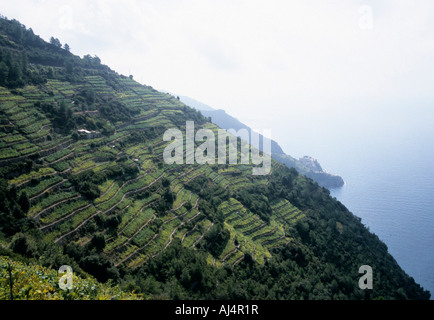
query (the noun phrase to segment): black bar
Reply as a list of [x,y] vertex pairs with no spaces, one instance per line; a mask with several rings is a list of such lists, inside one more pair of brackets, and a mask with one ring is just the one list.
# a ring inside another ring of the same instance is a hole
[[155,319],[159,320],[172,319],[288,319],[310,319],[314,317],[329,317],[346,319],[360,317],[376,317],[384,312],[389,318],[394,315],[401,316],[405,313],[410,311],[414,317],[426,315],[425,311],[433,311],[434,301],[428,301],[207,301],[200,300],[176,301],[17,301],[0,301],[0,311],[9,312],[14,316],[19,316],[21,320],[27,318],[32,319],[37,315],[48,315],[59,318],[68,317],[75,317],[80,320],[84,317],[92,319],[94,314],[96,319],[112,318],[115,314],[121,316],[121,320],[128,320],[134,315],[134,319]]

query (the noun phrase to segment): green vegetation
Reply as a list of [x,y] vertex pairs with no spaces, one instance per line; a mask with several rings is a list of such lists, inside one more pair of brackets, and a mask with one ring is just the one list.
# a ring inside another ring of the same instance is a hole
[[[55,270],[35,264],[16,261],[8,257],[0,256],[0,300],[10,299],[21,300],[121,300],[138,300],[142,298],[138,295],[124,292],[118,287],[99,283],[96,280],[89,277],[83,278],[76,275],[72,277],[73,288],[70,290],[62,290],[59,286],[59,281],[61,277]],[[10,289],[10,273],[12,276],[12,292]]]
[[[252,165],[166,165],[162,156],[165,145],[163,134],[167,129],[177,127],[183,130],[187,120],[195,121],[195,128],[218,129],[198,112],[186,106],[174,97],[138,83],[111,70],[96,57],[78,57],[62,47],[56,38],[48,44],[16,21],[0,19],[0,253],[0,299],[8,299],[7,274],[8,263],[14,267],[14,297],[18,299],[101,299],[113,296],[120,299],[139,298],[168,299],[426,299],[430,296],[401,269],[387,251],[387,247],[325,189],[296,171],[273,161],[271,173],[265,176],[251,176]],[[77,278],[77,288],[68,294],[59,291],[54,270],[65,264],[71,265]],[[375,289],[366,292],[358,288],[358,267],[365,264],[373,266]]]

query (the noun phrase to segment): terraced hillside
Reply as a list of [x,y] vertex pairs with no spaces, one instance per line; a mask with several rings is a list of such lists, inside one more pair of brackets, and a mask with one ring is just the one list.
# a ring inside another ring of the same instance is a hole
[[[77,84],[50,79],[36,90],[34,85],[16,89],[15,94],[4,88],[0,90],[1,110],[3,114],[2,129],[1,165],[5,165],[33,157],[38,163],[32,170],[8,180],[8,186],[18,188],[18,195],[26,194],[30,202],[28,216],[35,219],[47,238],[61,244],[71,240],[85,245],[94,233],[87,231],[97,216],[101,219],[119,218],[120,222],[115,234],[104,231],[108,240],[104,251],[116,265],[125,264],[129,267],[138,267],[167,247],[177,237],[185,245],[193,248],[214,224],[200,208],[199,192],[187,187],[198,179],[207,180],[207,187],[217,190],[212,196],[223,196],[225,200],[216,209],[224,216],[226,228],[231,231],[231,236],[220,256],[209,258],[215,263],[229,262],[235,264],[248,252],[261,263],[271,255],[267,249],[290,242],[290,237],[285,234],[285,229],[305,215],[285,200],[271,205],[273,212],[273,222],[267,223],[237,200],[232,197],[233,193],[252,183],[265,186],[269,181],[269,176],[253,179],[250,165],[213,166],[207,165],[165,165],[162,155],[165,148],[169,143],[162,140],[162,133],[167,129],[179,126],[171,119],[183,116],[184,106],[174,97],[160,93],[126,78],[119,77],[116,81],[116,91],[99,75],[85,76],[83,83]],[[115,101],[129,110],[139,110],[127,121],[113,124],[113,132],[96,138],[74,137],[75,130],[68,135],[56,133],[49,119],[44,112],[35,107],[35,103],[67,104],[72,116],[81,117],[86,113],[86,122],[95,121],[101,116],[99,110],[85,110],[73,99],[85,90],[92,90],[104,101]],[[95,198],[91,199],[74,184],[76,180],[86,176],[94,180]],[[156,210],[156,204],[163,200],[166,192],[173,194],[174,202],[168,210]],[[132,139],[132,135],[139,132],[150,133],[151,139]],[[217,127],[205,122],[202,127],[217,131]],[[120,168],[124,169],[121,175],[113,174]],[[240,244],[234,246],[235,238]],[[294,215],[288,215],[292,208]]]
[[[365,298],[370,296],[358,288],[358,266],[370,263],[376,269],[375,280],[380,284],[371,297],[427,297],[425,292],[402,271],[375,235],[370,234],[357,218],[313,181],[274,161],[269,175],[252,176],[253,164],[165,164],[162,153],[170,143],[162,140],[166,129],[178,128],[185,133],[186,121],[194,121],[195,130],[209,129],[216,133],[218,129],[198,112],[186,106],[173,96],[159,92],[111,70],[95,57],[77,57],[62,49],[44,42],[18,23],[1,19],[1,36],[2,60],[14,64],[7,57],[27,56],[19,66],[22,70],[21,78],[15,79],[8,73],[0,90],[0,155],[2,206],[0,237],[3,247],[52,266],[72,258],[80,268],[104,282],[111,279],[132,288],[168,298]],[[245,287],[239,288],[233,283],[244,283]]]

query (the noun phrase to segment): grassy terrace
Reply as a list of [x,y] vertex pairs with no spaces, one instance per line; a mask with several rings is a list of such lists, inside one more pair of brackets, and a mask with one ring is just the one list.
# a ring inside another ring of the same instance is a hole
[[[195,201],[194,207],[190,210],[186,210],[181,204],[185,202],[182,199],[178,207],[174,204],[173,209],[162,216],[157,215],[155,211],[147,207],[147,203],[142,202],[138,203],[136,202],[129,207],[128,212],[129,218],[127,223],[123,221],[122,225],[121,238],[116,239],[113,243],[109,244],[109,248],[107,251],[111,256],[115,256],[118,263],[126,263],[131,267],[139,265],[148,259],[156,255],[171,243],[175,237],[187,239],[188,244],[190,239],[185,231],[180,233],[177,232],[187,223],[196,223],[200,214],[197,210],[198,198],[194,197]],[[184,197],[190,199],[193,197],[187,191]],[[115,248],[119,253],[114,252]],[[192,239],[191,243],[195,242]]]
[[52,90],[52,92],[65,98],[71,97],[75,92],[77,88],[78,87],[70,84],[71,83],[66,82],[62,82],[58,80],[52,79],[48,79],[47,84],[47,88]]
[[115,91],[109,86],[107,84],[105,79],[100,76],[87,76],[86,79],[89,84],[94,88],[97,94],[101,95],[106,97],[115,95]]
[[272,205],[272,209],[275,215],[275,219],[280,222],[287,226],[293,224],[295,224],[297,221],[305,216],[299,209],[292,205],[289,201],[285,200],[283,200],[278,203],[274,205]]
[[58,186],[65,181],[63,178],[57,175],[53,175],[35,181],[38,181],[38,183],[34,185],[32,184],[27,185],[21,190],[25,191],[28,196],[32,201],[39,196],[46,194],[55,187]]
[[79,193],[74,191],[65,192],[53,193],[37,202],[34,202],[29,210],[28,215],[34,217],[41,214],[54,207],[66,201],[79,197]]
[[121,234],[125,236],[129,239],[133,239],[133,241],[136,245],[140,246],[141,242],[140,238],[141,238],[142,231],[149,223],[155,219],[155,211],[151,208],[145,208],[143,211],[143,206],[141,209],[133,219],[129,221],[122,230]]
[[62,158],[64,158],[71,154],[74,151],[68,148],[66,148],[61,150],[46,157],[45,160],[50,163],[56,162],[57,161]]
[[[261,262],[263,257],[268,257],[270,253],[264,248],[269,248],[283,244],[290,240],[285,236],[285,232],[280,222],[287,212],[283,210],[295,209],[293,214],[296,219],[301,219],[304,215],[297,209],[288,202],[281,202],[272,209],[279,215],[276,218],[277,221],[271,220],[270,224],[266,224],[255,215],[249,212],[236,199],[231,199],[223,203],[219,208],[225,217],[226,223],[230,227],[231,233],[231,239],[233,238],[232,233],[235,234],[240,244],[238,250],[234,250],[233,246],[230,242],[222,254],[221,258],[229,259],[225,254],[238,255],[235,253],[245,247],[248,252],[255,252],[254,258]],[[291,223],[295,223],[296,220],[291,220],[291,222],[285,222],[286,224]],[[254,251],[250,250],[254,247]]]
[[55,170],[51,168],[42,168],[36,171],[33,171],[27,174],[24,174],[18,177],[8,181],[10,185],[15,185],[19,186],[25,184],[29,182],[33,179],[51,176],[56,174]]
[[66,203],[59,207],[40,219],[42,226],[53,223],[54,222],[70,214],[71,213],[76,211],[81,208],[85,207],[88,203],[84,200],[78,199],[79,200],[72,201],[68,203]]
[[[107,181],[99,187],[102,192],[101,196],[94,200],[94,204],[82,211],[72,210],[68,217],[68,221],[63,221],[58,228],[55,236],[57,241],[60,241],[67,236],[72,235],[81,227],[83,227],[93,217],[98,214],[101,215],[107,214],[116,208],[126,213],[122,220],[121,226],[122,230],[120,234],[132,232],[136,225],[141,226],[140,221],[144,216],[137,214],[141,211],[136,207],[141,205],[143,207],[152,202],[147,199],[140,204],[131,201],[128,196],[140,191],[148,188],[162,178],[161,172],[156,171],[152,174],[145,175],[141,175],[136,178],[127,181],[121,185],[117,182],[111,181]],[[131,221],[126,220],[131,217]]]

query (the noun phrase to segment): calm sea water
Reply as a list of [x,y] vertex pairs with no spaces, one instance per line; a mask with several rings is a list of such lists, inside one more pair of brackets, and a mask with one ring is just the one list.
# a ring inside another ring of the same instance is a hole
[[332,190],[331,194],[339,200],[356,215],[362,218],[362,222],[384,242],[388,247],[390,252],[404,270],[426,289],[430,290],[434,296],[434,168],[433,147],[426,155],[401,152],[397,150],[390,150],[389,157],[381,159],[386,161],[378,161],[364,162],[363,167],[342,169],[342,173],[345,177],[346,184],[342,189]]
[[[434,294],[434,109],[429,104],[421,107],[372,108],[367,110],[339,114],[333,113],[325,117],[299,117],[292,123],[293,135],[285,135],[282,139],[277,138],[287,153],[299,156],[306,154],[316,157],[327,171],[341,175],[345,181],[345,186],[336,190],[331,190],[331,194],[344,204],[350,211],[361,218],[363,223],[388,246],[389,251],[401,267],[423,287],[431,292],[432,300]],[[306,131],[306,125],[312,129]]]

